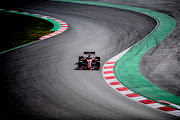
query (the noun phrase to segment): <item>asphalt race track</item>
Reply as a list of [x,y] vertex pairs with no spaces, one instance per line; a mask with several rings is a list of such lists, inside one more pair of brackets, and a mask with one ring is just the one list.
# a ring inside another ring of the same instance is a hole
[[[120,0],[122,1],[116,0],[112,0],[114,1],[108,0],[99,0],[96,2],[101,2],[105,3],[116,4],[132,6],[149,9],[152,10],[160,12],[168,15],[172,17],[176,22],[176,26],[172,33],[161,42],[155,46],[145,54],[143,55],[139,66],[141,74],[149,81],[153,84],[164,90],[177,96],[180,96],[180,91],[179,87],[180,83],[180,53],[179,55],[180,49],[180,43],[179,38],[180,38],[179,34],[180,26],[180,19],[179,15],[180,9],[179,9],[180,4],[179,0],[150,0],[152,1],[137,0],[131,1],[133,0]],[[89,1],[93,1],[95,0],[91,0]]]
[[1,111],[0,115],[2,119],[9,120],[9,119],[28,120],[55,120],[57,119],[90,120],[103,119],[101,120],[125,119],[129,120],[142,119],[174,120],[178,118],[135,102],[119,94],[106,84],[102,76],[102,71],[91,71],[73,70],[77,66],[73,65],[78,61],[78,56],[83,54],[84,51],[95,51],[98,56],[101,56],[101,66],[110,58],[119,53],[140,40],[153,30],[156,24],[155,20],[144,15],[133,12],[118,9],[94,6],[47,1],[42,1],[30,4],[26,6],[22,6],[14,9],[51,16],[62,20],[69,25],[68,30],[61,34],[52,38],[32,44],[28,46],[0,55],[0,72],[1,78],[0,85],[0,91],[1,97],[0,101]]

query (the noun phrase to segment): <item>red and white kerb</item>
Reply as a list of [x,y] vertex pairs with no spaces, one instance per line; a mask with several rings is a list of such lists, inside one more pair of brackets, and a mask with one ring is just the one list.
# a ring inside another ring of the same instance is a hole
[[121,58],[130,48],[128,48],[128,49],[117,55],[109,60],[104,64],[102,72],[104,79],[107,83],[109,85],[116,91],[121,94],[133,100],[148,106],[170,114],[172,115],[179,116],[180,118],[180,110],[172,108],[173,107],[175,106],[170,107],[163,105],[165,104],[159,104],[163,102],[160,102],[158,103],[147,98],[140,95],[139,94],[132,91],[125,86],[120,83],[116,78],[114,74],[114,73],[113,69],[115,64],[117,60]]
[[[40,37],[39,39],[42,40],[46,39],[59,34],[65,31],[66,29],[67,31],[68,25],[66,23],[56,18],[53,18],[51,17],[38,14],[35,14],[27,12],[21,12],[13,10],[9,10],[12,12],[13,12],[17,13],[15,12],[27,14],[34,15],[41,18],[47,19],[51,19],[57,22],[61,25],[60,29],[58,29],[58,30],[53,32],[53,33]],[[0,9],[0,10],[4,10],[5,9]]]
[[65,31],[66,29],[67,31],[68,25],[66,23],[58,19],[49,17],[47,16],[42,16],[40,17],[44,17],[57,21],[60,25],[61,23],[61,25],[60,29],[50,34],[43,36],[40,38],[39,39],[41,40],[52,37],[53,36],[57,35]]

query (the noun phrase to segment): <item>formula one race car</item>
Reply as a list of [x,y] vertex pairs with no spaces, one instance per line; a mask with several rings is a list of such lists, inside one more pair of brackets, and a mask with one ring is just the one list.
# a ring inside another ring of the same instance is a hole
[[99,56],[95,56],[95,52],[84,52],[84,55],[83,56],[79,56],[79,60],[78,63],[75,64],[79,66],[75,69],[77,70],[99,70],[100,68],[100,57]]

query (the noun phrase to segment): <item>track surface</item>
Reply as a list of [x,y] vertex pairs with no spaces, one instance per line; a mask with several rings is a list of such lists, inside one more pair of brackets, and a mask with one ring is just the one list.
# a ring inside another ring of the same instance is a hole
[[155,21],[148,17],[136,13],[110,8],[73,4],[56,2],[42,2],[19,8],[16,10],[20,10],[34,12],[58,18],[66,22],[69,26],[68,30],[62,34],[46,40],[0,55],[1,94],[1,98],[0,102],[1,106],[1,116],[5,119],[15,118],[24,120],[27,119],[84,119],[141,119],[176,119],[178,118],[153,109],[132,101],[116,92],[106,84],[102,77],[101,70],[97,71],[79,71],[73,70],[76,66],[73,64],[78,61],[78,56],[82,54],[85,51],[95,51],[101,58],[101,65],[111,57],[124,50],[148,34],[155,26]]
[[[139,0],[131,1],[133,0],[120,0],[122,1],[116,0],[111,1],[109,0],[98,0],[97,2],[109,3],[114,4],[126,5],[144,8],[154,10],[168,15],[175,19],[176,23],[177,23],[176,27],[172,33],[165,39],[161,42],[155,46],[144,55],[143,56],[141,60],[140,65],[139,67],[142,75],[149,81],[153,84],[164,90],[177,96],[180,96],[180,91],[179,87],[180,83],[180,52],[180,43],[179,39],[180,39],[179,33],[180,27],[180,19],[179,15],[180,9],[180,1],[178,0],[153,0],[149,1]],[[89,1],[93,1],[95,0],[91,0]]]

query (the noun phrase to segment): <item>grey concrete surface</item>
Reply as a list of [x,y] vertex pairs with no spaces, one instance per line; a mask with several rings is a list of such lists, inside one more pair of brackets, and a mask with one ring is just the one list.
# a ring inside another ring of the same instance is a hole
[[127,48],[147,35],[155,26],[155,21],[147,16],[131,12],[109,8],[75,4],[55,2],[46,2],[38,2],[11,9],[33,12],[58,18],[66,22],[69,26],[68,30],[62,34],[54,37],[25,47],[0,55],[0,76],[1,74],[0,89],[1,98],[0,100],[1,110],[0,114],[1,118],[7,120],[11,119],[26,120],[66,120],[70,119],[77,120],[105,120],[122,119],[135,120],[144,119],[173,120],[178,119],[178,118],[135,102],[119,94],[106,84],[101,74],[102,70],[96,71],[78,71],[73,69],[76,67],[73,63],[77,62],[79,56],[85,51],[95,51],[97,55],[101,56],[101,65],[113,56]]

